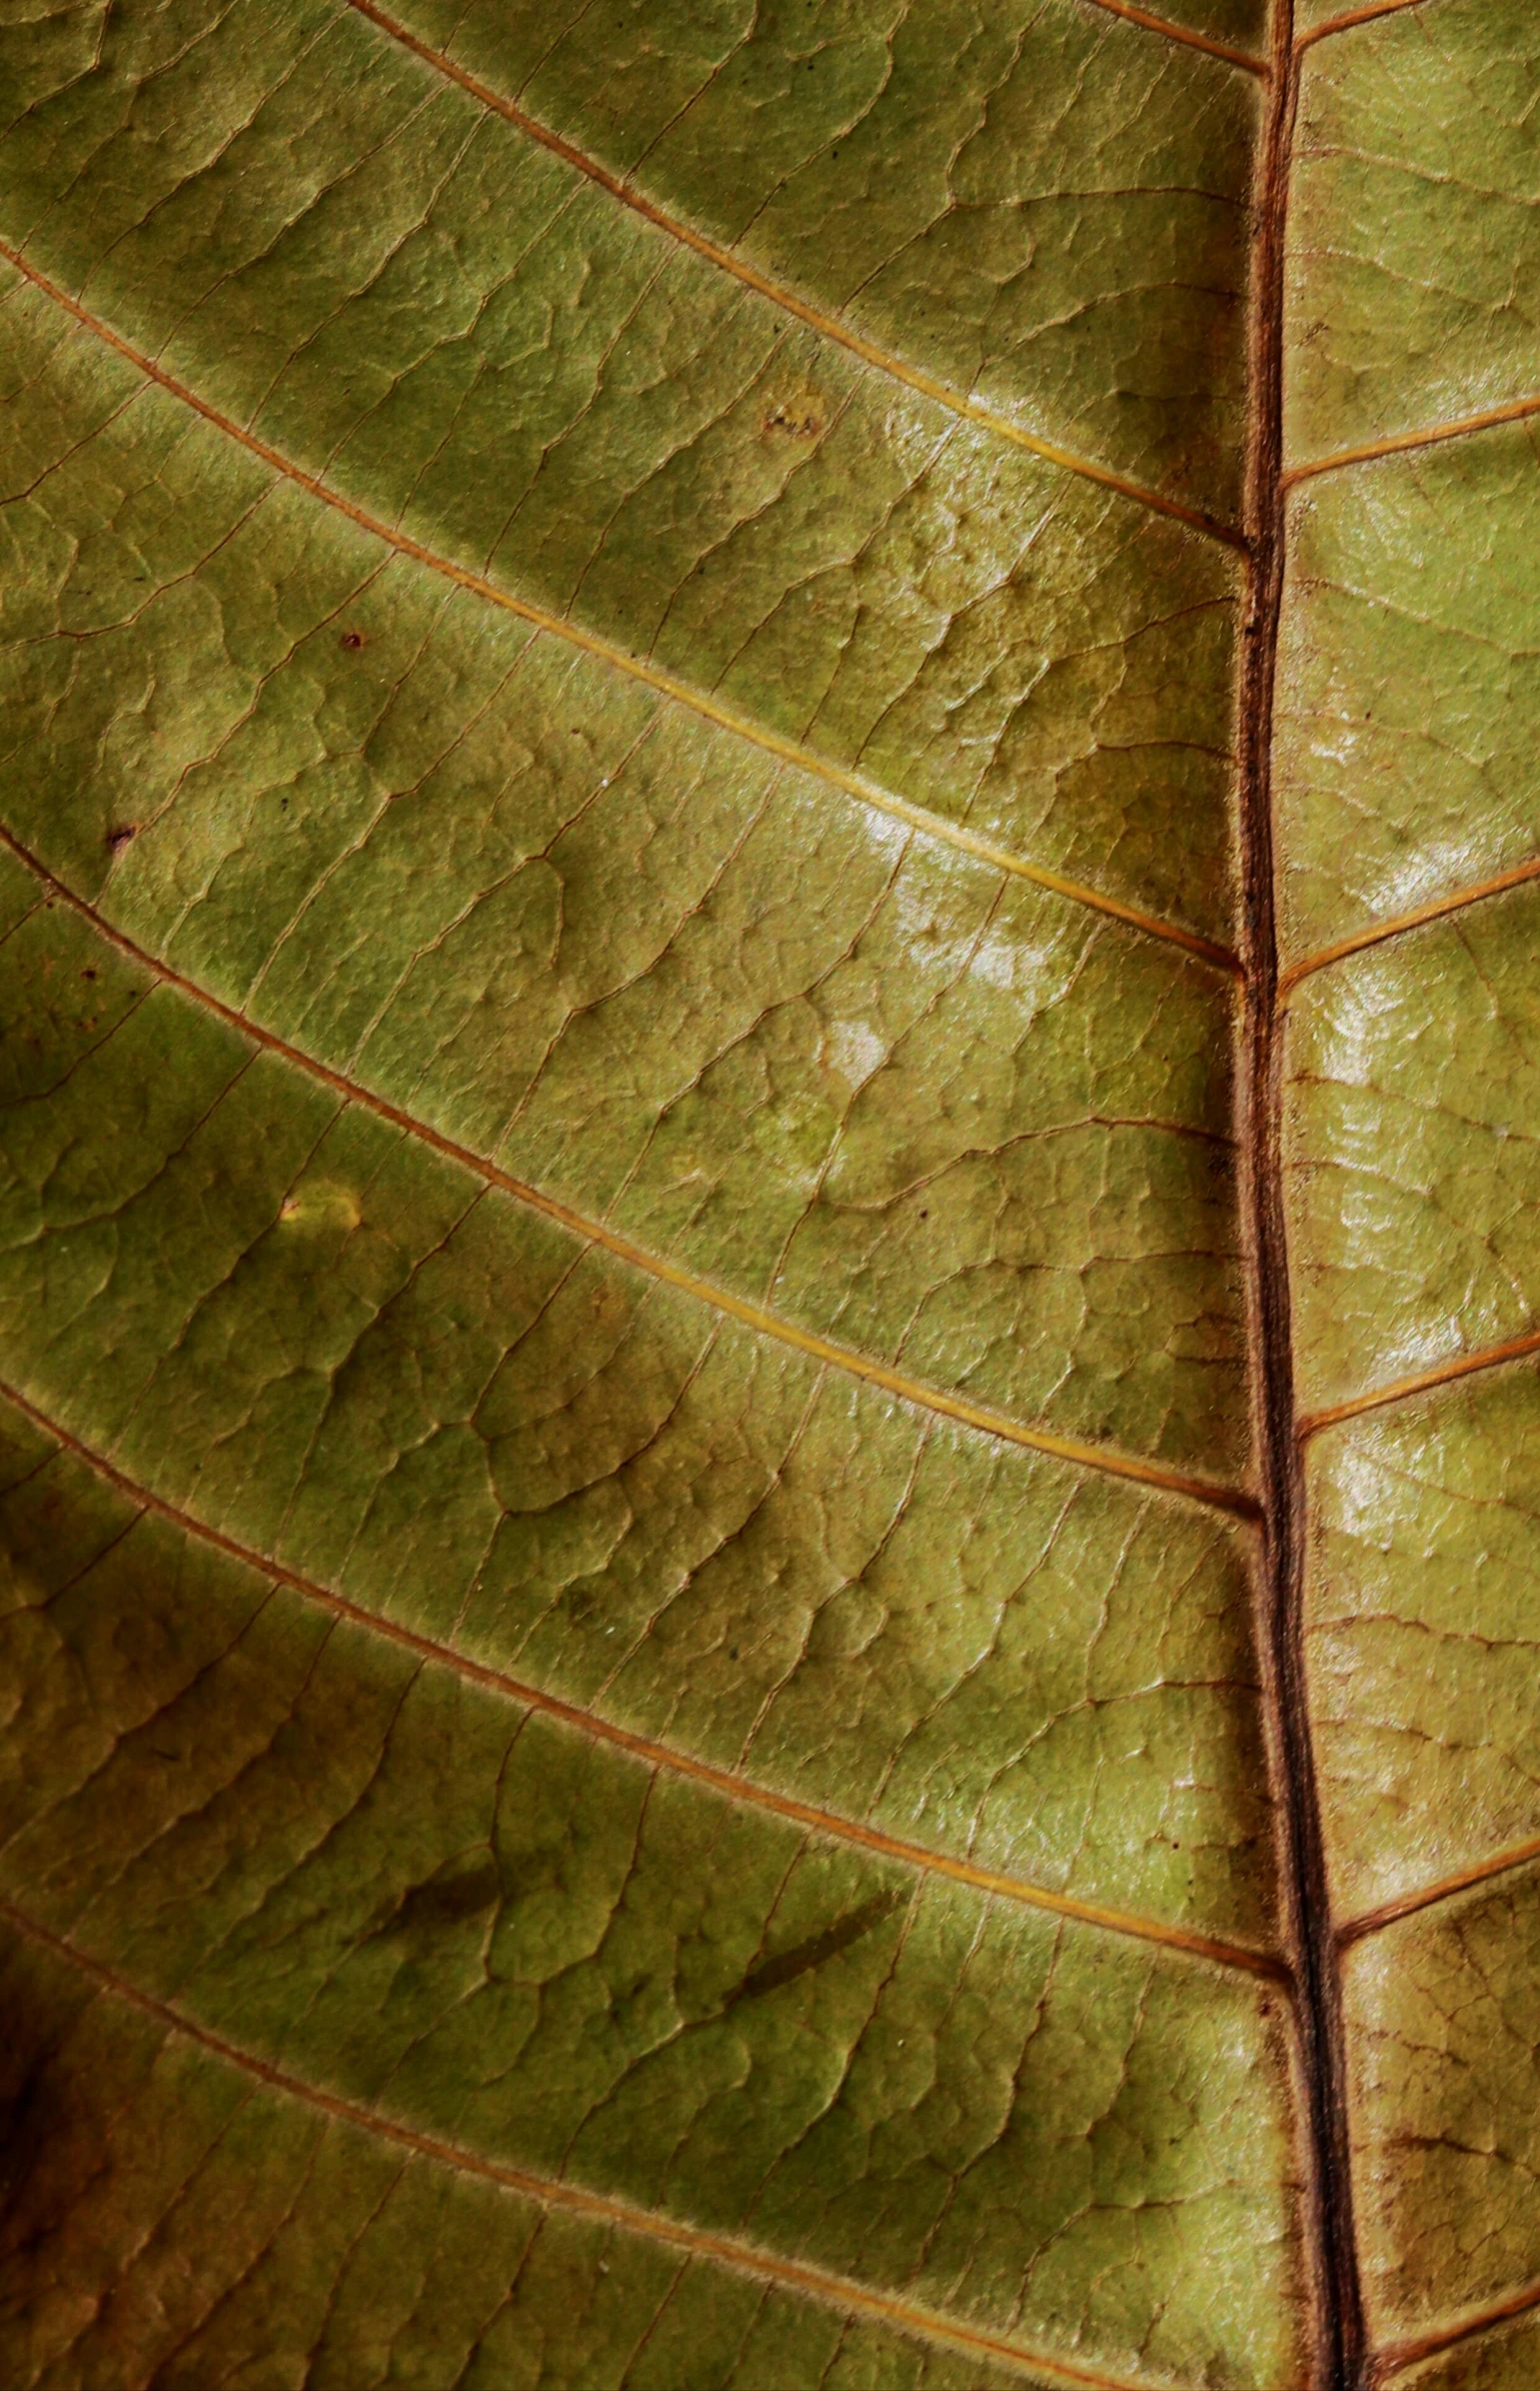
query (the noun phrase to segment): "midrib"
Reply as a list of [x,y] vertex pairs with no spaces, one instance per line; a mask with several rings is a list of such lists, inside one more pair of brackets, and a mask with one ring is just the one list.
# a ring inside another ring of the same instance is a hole
[[1290,1286],[1281,1149],[1283,1015],[1279,1000],[1272,772],[1274,693],[1286,547],[1286,492],[1282,448],[1284,247],[1299,73],[1291,0],[1273,0],[1270,76],[1256,180],[1250,411],[1247,439],[1246,524],[1250,545],[1250,593],[1241,671],[1238,798],[1242,896],[1243,1009],[1238,1100],[1245,1243],[1249,1258],[1253,1376],[1262,1503],[1262,1660],[1272,1713],[1282,1827],[1280,1865],[1293,1968],[1310,2163],[1310,2238],[1317,2303],[1317,2379],[1324,2391],[1358,2391],[1364,2364],[1363,2303],[1354,2235],[1338,1953],[1331,1914],[1303,1647],[1305,1494],[1294,1381]]

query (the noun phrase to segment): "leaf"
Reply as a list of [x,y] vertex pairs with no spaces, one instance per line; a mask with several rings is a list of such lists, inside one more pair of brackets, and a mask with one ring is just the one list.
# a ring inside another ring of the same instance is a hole
[[1535,1525],[1540,1499],[1536,890],[1536,26],[1526,0],[1172,0],[1164,16],[1114,0],[653,0],[97,2],[14,14],[0,117],[4,679],[0,1507],[7,1560],[3,1919],[10,2127],[0,2373],[48,2391],[417,2383],[431,2391],[1401,2385],[1523,2391],[1540,2316]]

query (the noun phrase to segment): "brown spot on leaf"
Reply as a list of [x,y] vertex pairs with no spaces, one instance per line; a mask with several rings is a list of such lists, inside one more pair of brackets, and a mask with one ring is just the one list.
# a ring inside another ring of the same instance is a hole
[[799,442],[810,442],[820,438],[827,426],[827,410],[821,394],[809,385],[803,385],[783,392],[770,403],[761,417],[761,437]]

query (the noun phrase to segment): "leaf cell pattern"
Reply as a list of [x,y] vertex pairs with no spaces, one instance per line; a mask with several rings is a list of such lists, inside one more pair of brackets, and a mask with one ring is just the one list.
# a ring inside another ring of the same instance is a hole
[[563,2391],[1525,2389],[1540,2315],[1540,1716],[1535,1697],[1540,1343],[1540,906],[1536,25],[1530,0],[118,0],[14,9],[0,85],[0,670],[5,769],[0,839],[0,1502],[6,1570],[0,1925],[11,2159],[0,2231],[0,2372],[29,2391],[384,2385]]

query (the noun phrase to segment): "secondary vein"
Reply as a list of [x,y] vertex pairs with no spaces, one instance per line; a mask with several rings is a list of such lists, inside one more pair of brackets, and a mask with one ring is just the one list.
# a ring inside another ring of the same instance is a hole
[[375,1092],[319,1061],[183,975],[126,936],[1,826],[0,845],[126,957],[251,1042],[296,1067],[343,1099],[378,1117],[584,1240],[776,1341],[912,1404],[1023,1448],[1189,1498],[1247,1519],[1257,1515],[1256,1499],[1245,1490],[1176,1471],[1136,1455],[1057,1434],[935,1386],[781,1317],[683,1267],[506,1171]]
[[1392,456],[1475,435],[1540,414],[1540,395],[1527,395],[1523,398],[1462,418],[1418,428],[1355,446],[1291,467],[1281,478],[1286,491],[1318,477]]
[[1301,1416],[1296,1432],[1301,1444],[1326,1428],[1529,1355],[1540,1349],[1540,1329],[1532,1329],[1494,1345],[1463,1354],[1428,1369],[1368,1389],[1359,1394]]
[[1151,2386],[1083,2367],[819,2269],[574,2183],[488,2157],[328,2092],[217,2034],[184,2011],[147,1993],[112,1968],[43,1926],[9,1900],[0,1898],[0,1915],[19,1933],[87,1975],[111,1994],[269,2088],[453,2170],[469,2173],[539,2202],[808,2294],[821,2302],[960,2350],[973,2359],[987,2357],[1083,2391],[1151,2391]]
[[935,841],[969,855],[995,869],[1183,950],[1228,973],[1238,970],[1238,959],[1226,948],[1020,858],[719,703],[715,698],[608,641],[505,590],[490,579],[441,556],[407,534],[380,521],[219,410],[104,323],[9,244],[0,239],[0,257],[146,377],[278,473],[382,543],[544,632],[616,669],[720,728]]
[[1532,858],[1483,882],[1462,887],[1405,913],[1367,926],[1361,931],[1301,959],[1280,975],[1279,1000],[1284,1002],[1305,979],[1337,963],[1540,879],[1540,858]]
[[134,1479],[14,1385],[0,1379],[0,1397],[132,1503],[304,1599],[471,1682],[559,1720],[587,1737],[628,1753],[655,1768],[696,1781],[741,1805],[769,1812],[813,1832],[904,1863],[922,1873],[944,1876],[987,1894],[1270,1980],[1286,1981],[1286,1971],[1276,1956],[1228,1940],[1067,1895],[885,1832],[660,1742],[364,1607],[218,1529]]
[[[958,416],[1062,469],[1235,548],[1244,548],[1244,535],[1209,514],[1186,506],[1024,429],[1012,419],[888,351],[847,324],[770,278],[739,255],[663,209],[627,177],[620,176],[417,35],[373,0],[347,0],[347,4],[388,36],[668,236],[864,363]],[[1105,11],[1181,38],[1175,30],[1116,0],[1090,0]],[[1193,44],[1242,65],[1255,62],[1197,39]]]

